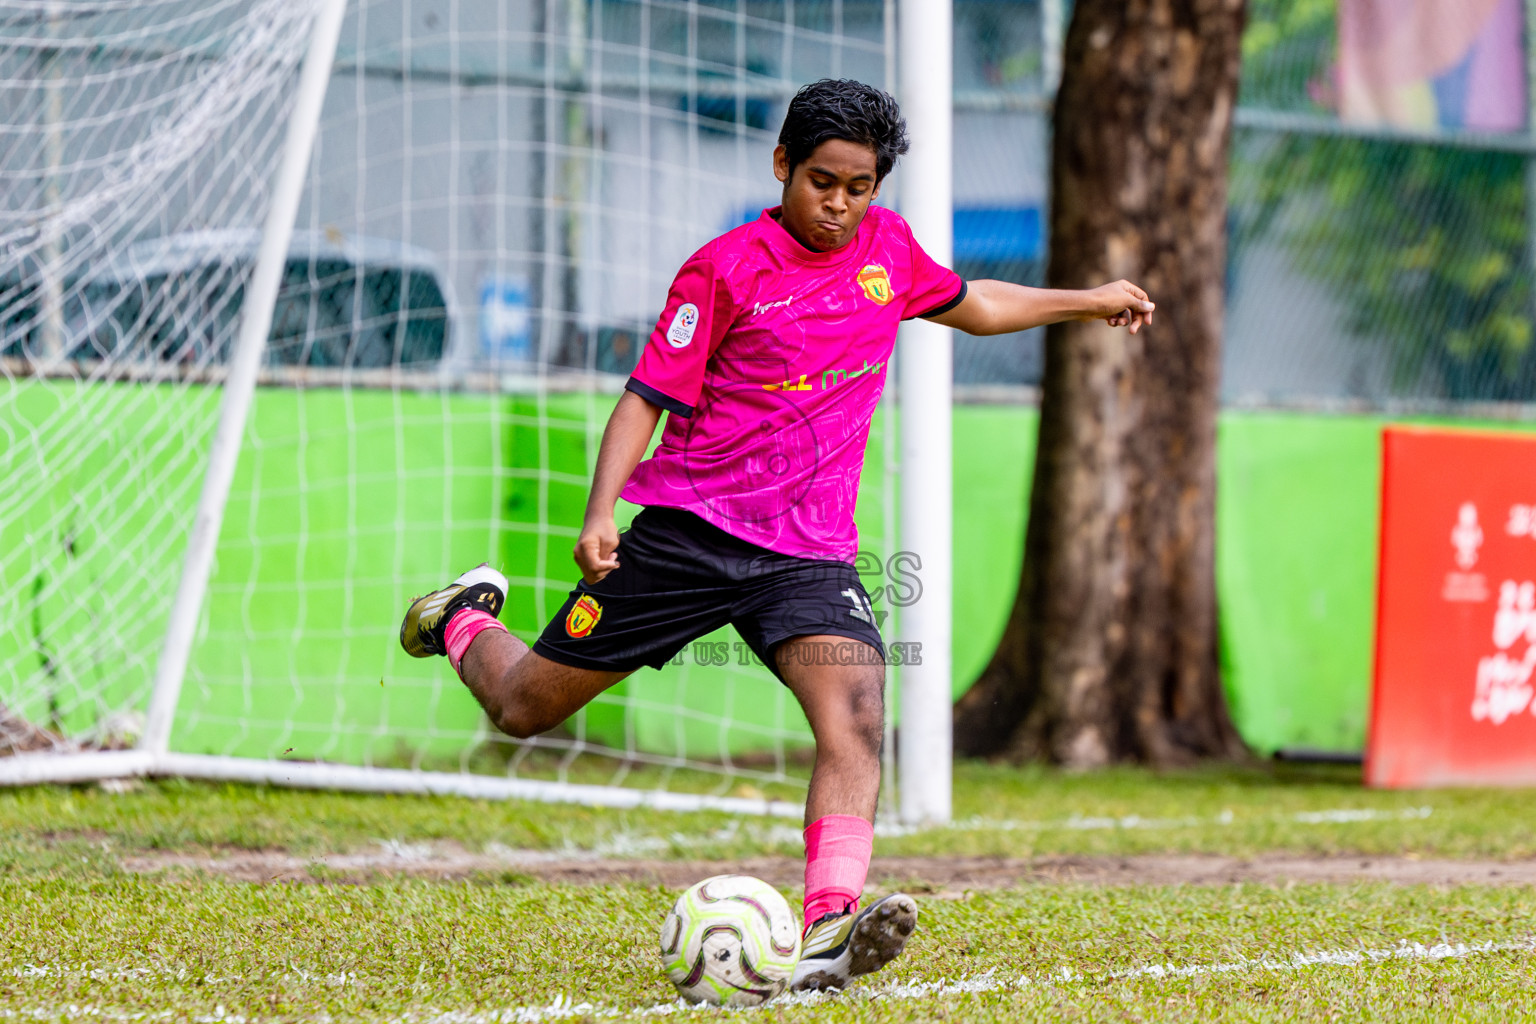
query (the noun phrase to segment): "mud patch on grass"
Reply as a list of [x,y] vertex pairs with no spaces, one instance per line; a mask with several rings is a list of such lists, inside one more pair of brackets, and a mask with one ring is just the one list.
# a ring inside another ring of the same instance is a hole
[[[877,857],[870,871],[872,889],[901,888],[950,898],[971,891],[1031,885],[1084,884],[1109,886],[1354,883],[1369,882],[1422,885],[1536,885],[1536,860],[1506,861],[1429,859],[1364,856],[1315,857],[1280,855],[1245,858],[1211,855],[1065,856],[1024,859],[985,857]],[[583,853],[519,850],[492,845],[478,852],[452,842],[411,843],[381,842],[371,849],[306,857],[273,850],[227,852],[145,852],[121,857],[123,869],[137,873],[196,872],[251,882],[301,882],[366,883],[395,876],[450,880],[480,879],[569,884],[634,883],[679,888],[716,873],[752,874],[786,889],[801,885],[804,865],[799,858],[771,857],[719,861],[604,858]]]

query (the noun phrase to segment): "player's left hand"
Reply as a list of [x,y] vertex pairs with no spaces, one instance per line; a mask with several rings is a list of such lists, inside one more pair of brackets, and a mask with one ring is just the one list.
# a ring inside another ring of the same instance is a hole
[[1088,291],[1090,307],[1083,319],[1104,319],[1110,327],[1128,326],[1130,333],[1136,333],[1142,325],[1151,323],[1155,306],[1150,300],[1146,292],[1132,282],[1121,280]]

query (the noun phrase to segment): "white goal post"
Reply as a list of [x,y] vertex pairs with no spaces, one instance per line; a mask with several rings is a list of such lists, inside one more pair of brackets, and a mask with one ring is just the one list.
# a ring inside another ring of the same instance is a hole
[[[898,85],[916,144],[899,175],[900,207],[937,260],[950,254],[948,64],[925,54],[949,29],[949,0],[905,0],[898,34],[931,43],[894,76],[896,5],[885,0],[749,0],[719,8],[674,0],[538,0],[525,6],[489,0],[0,0],[0,103],[17,112],[0,170],[14,185],[0,204],[0,473],[25,484],[0,496],[0,786],[166,776],[372,791],[800,816],[811,736],[792,697],[727,633],[694,644],[661,673],[644,671],[615,687],[555,734],[521,742],[497,735],[445,665],[405,658],[393,635],[408,600],[482,559],[502,566],[513,585],[503,620],[528,640],[575,578],[568,558],[603,424],[676,266],[704,241],[777,200],[767,163],[786,102],[801,83],[830,75]],[[921,322],[904,328],[897,368],[871,434],[860,514],[860,568],[879,595],[898,550],[920,558],[921,601],[876,603],[887,636],[922,645],[921,664],[899,667],[898,794],[880,813],[916,825],[950,818],[949,332]]]
[[320,0],[302,67],[273,191],[241,316],[215,433],[165,637],[154,676],[150,702],[140,748],[154,757],[165,756],[197,622],[204,600],[235,469],[290,242],[344,16],[347,0]]
[[[951,664],[953,531],[952,518],[952,331],[938,324],[915,319],[903,325],[898,364],[901,395],[901,548],[922,558],[924,599],[906,610],[902,622],[904,640],[922,645],[923,662],[901,670],[901,700],[904,726],[899,747],[900,817],[907,824],[948,822],[951,816],[952,770]],[[929,254],[942,265],[952,264],[952,17],[950,0],[905,0],[901,6],[901,102],[912,139],[902,182],[902,211]]]

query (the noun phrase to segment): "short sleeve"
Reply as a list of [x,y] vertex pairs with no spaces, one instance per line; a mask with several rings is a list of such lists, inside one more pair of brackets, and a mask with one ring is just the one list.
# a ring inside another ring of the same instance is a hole
[[908,230],[912,260],[912,281],[907,291],[907,299],[902,319],[908,319],[940,315],[958,305],[966,297],[967,283],[954,271],[935,262],[921,247]]
[[701,391],[706,363],[734,320],[734,307],[728,283],[707,256],[695,256],[681,267],[670,288],[667,301],[626,389],[683,418],[692,415]]

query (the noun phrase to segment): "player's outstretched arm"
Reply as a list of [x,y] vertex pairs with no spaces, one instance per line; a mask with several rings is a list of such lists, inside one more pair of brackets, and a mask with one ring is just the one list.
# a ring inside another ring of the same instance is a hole
[[616,552],[619,541],[614,516],[615,505],[626,482],[644,455],[663,409],[632,392],[624,391],[605,428],[581,532],[573,556],[587,583],[595,583],[619,565]]
[[969,282],[966,297],[954,308],[930,319],[977,336],[1014,332],[1061,321],[1104,319],[1111,326],[1128,326],[1131,334],[1152,320],[1154,305],[1143,290],[1129,281],[1121,280],[1092,289],[1074,290],[1032,288],[1002,281],[985,279]]

